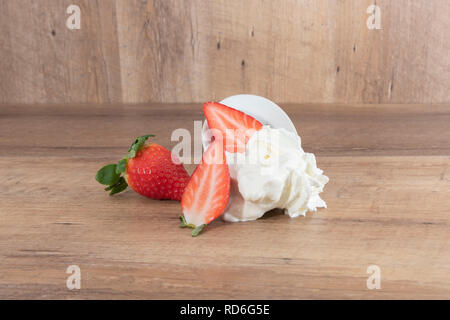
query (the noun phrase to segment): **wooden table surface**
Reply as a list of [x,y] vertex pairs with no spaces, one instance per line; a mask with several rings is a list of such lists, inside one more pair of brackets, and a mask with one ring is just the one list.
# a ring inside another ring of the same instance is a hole
[[[188,230],[178,228],[179,202],[149,200],[129,191],[110,198],[93,178],[103,164],[120,159],[135,136],[150,133],[156,134],[155,142],[172,148],[176,143],[170,141],[171,132],[177,128],[194,129],[193,120],[203,120],[200,104],[169,105],[148,104],[129,106],[118,105],[90,106],[55,105],[51,106],[0,106],[0,298],[51,298],[74,299],[86,298],[239,299],[360,298],[450,298],[450,105],[283,105],[302,137],[304,150],[316,153],[318,164],[331,179],[322,195],[329,208],[294,220],[278,213],[253,222],[239,223],[213,222],[198,238],[191,238]],[[78,265],[81,270],[81,289],[69,291],[66,286],[68,265]],[[367,268],[375,264],[381,269],[381,290],[367,290]]]

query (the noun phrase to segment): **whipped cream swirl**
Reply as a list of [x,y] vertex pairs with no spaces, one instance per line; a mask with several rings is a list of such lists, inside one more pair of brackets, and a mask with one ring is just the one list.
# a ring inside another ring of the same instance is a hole
[[231,179],[231,192],[229,204],[223,215],[223,219],[231,222],[255,220],[263,216],[266,212],[276,208],[283,209],[285,213],[291,217],[296,217],[326,206],[326,204],[319,195],[329,180],[317,166],[314,154],[304,152],[301,146],[301,140],[299,136],[292,132],[282,129],[276,129],[269,126],[263,126],[263,128],[252,135],[247,144],[245,153],[230,153],[226,152],[227,162],[229,166]]

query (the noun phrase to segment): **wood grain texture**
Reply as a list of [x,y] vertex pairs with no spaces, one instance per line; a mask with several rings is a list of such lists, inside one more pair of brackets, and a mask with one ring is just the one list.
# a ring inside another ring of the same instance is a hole
[[[323,195],[329,208],[294,220],[275,212],[258,221],[243,223],[213,222],[200,237],[191,238],[188,231],[178,228],[179,202],[148,200],[130,191],[109,198],[93,178],[97,169],[107,162],[119,159],[135,135],[152,132],[157,134],[155,142],[171,147],[170,132],[179,126],[193,131],[193,120],[202,120],[201,105],[148,104],[139,106],[123,105],[91,106],[3,106],[0,110],[0,257],[0,298],[60,298],[69,299],[92,298],[184,298],[188,299],[235,298],[245,299],[352,298],[450,298],[450,201],[448,195],[450,188],[450,105],[350,105],[288,105],[284,106],[301,134],[305,151],[315,151],[319,167],[331,178]],[[78,292],[66,289],[66,268],[73,264],[81,266],[82,288]],[[380,266],[382,274],[381,290],[366,290],[366,268],[373,264]]]
[[117,37],[114,1],[75,1],[80,6],[82,26],[81,30],[70,30],[66,28],[65,23],[68,16],[65,9],[74,1],[67,0],[59,1],[5,0],[0,2],[0,74],[0,103],[19,101],[28,102],[62,103],[67,102],[87,102],[100,103],[121,100],[120,64]]
[[382,30],[368,30],[366,8],[375,1],[292,0],[283,1],[157,0],[129,0],[77,1],[82,10],[82,30],[70,31],[65,27],[66,7],[74,1],[60,1],[2,0],[0,4],[0,103],[121,102],[129,103],[156,102],[202,102],[243,92],[257,94],[279,102],[310,103],[446,103],[450,102],[450,39],[450,2],[420,0],[376,1],[381,10]]

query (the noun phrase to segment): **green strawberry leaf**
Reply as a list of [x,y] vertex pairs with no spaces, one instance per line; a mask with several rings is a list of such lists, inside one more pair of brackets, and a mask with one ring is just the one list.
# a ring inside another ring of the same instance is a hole
[[95,179],[100,183],[104,185],[113,185],[118,182],[118,181],[120,177],[120,173],[117,173],[116,170],[117,165],[115,164],[109,164],[100,169],[97,173]]
[[151,134],[149,135],[145,135],[137,138],[129,148],[127,158],[129,159],[134,158],[141,147],[145,144],[146,140],[150,137],[154,137],[155,136]]
[[106,191],[110,191],[115,185],[116,184],[112,185],[111,185],[105,188],[104,190]]
[[149,137],[155,136],[151,134],[149,135],[145,135],[137,138],[130,147],[127,155],[116,164],[110,164],[105,166],[98,171],[95,178],[100,183],[109,186],[105,188],[105,191],[110,191],[110,196],[123,191],[128,187],[128,185],[124,177],[120,175],[126,172],[126,168],[127,160],[135,157],[140,148],[144,145],[146,141]]
[[117,163],[116,172],[118,174],[124,173],[126,169],[127,159],[125,158],[123,159],[122,159]]
[[119,193],[125,190],[128,186],[128,185],[124,177],[120,177],[120,178],[117,183],[105,189],[107,191],[111,190],[110,194],[109,195],[111,196],[115,194]]
[[206,225],[207,224],[203,224],[197,227],[192,231],[191,236],[194,237],[198,236],[198,235],[203,229]]

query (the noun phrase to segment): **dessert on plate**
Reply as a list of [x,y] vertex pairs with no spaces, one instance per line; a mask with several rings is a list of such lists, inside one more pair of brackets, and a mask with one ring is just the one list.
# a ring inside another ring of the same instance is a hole
[[[193,235],[197,235],[206,225],[221,215],[224,220],[232,222],[254,220],[263,216],[266,212],[276,208],[283,209],[285,213],[291,217],[296,217],[327,206],[319,195],[329,180],[317,166],[314,154],[304,152],[301,146],[301,140],[298,135],[283,128],[274,128],[269,125],[264,125],[254,118],[243,112],[216,102],[204,103],[203,110],[214,141],[208,146],[201,163],[194,172],[182,197],[182,208],[184,215],[180,226],[194,228]],[[210,164],[212,158],[216,159],[218,163]],[[217,157],[212,157],[212,152]]]
[[[288,116],[276,105],[268,107],[267,102],[274,104],[263,97],[247,96],[256,99],[263,116],[274,118],[264,124],[247,113],[217,102],[206,102],[203,107],[209,133],[201,163],[196,168],[190,177],[178,158],[169,149],[154,143],[146,143],[151,135],[139,136],[131,145],[126,155],[116,163],[104,166],[97,172],[96,180],[107,187],[104,189],[112,195],[122,192],[129,186],[136,192],[146,197],[159,200],[168,199],[181,201],[182,216],[180,226],[192,228],[192,236],[197,236],[207,224],[222,216],[224,220],[232,222],[256,220],[272,209],[282,209],[289,217],[297,217],[326,206],[320,195],[328,179],[317,166],[314,154],[304,152],[301,146],[301,140]],[[276,127],[269,123],[276,123],[277,115],[284,119],[284,125],[278,122]]]

